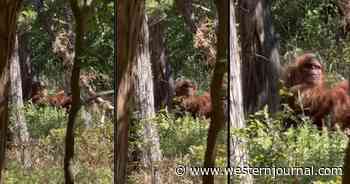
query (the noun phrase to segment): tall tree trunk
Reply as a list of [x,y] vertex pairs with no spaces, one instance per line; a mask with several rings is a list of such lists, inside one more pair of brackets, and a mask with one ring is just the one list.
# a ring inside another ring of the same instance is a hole
[[344,172],[342,179],[342,184],[349,184],[350,182],[350,142],[349,140],[345,153],[344,164],[343,168]]
[[21,149],[18,153],[18,160],[22,162],[22,163],[25,168],[29,168],[31,166],[30,151],[28,150],[29,140],[29,134],[24,114],[23,109],[24,108],[22,90],[22,82],[19,57],[19,49],[18,34],[15,39],[15,44],[14,48],[10,62],[10,70],[11,92],[10,96],[11,100],[11,113],[15,121],[11,123],[13,123],[15,138],[15,144]]
[[161,183],[160,178],[157,167],[158,163],[161,159],[161,154],[159,142],[159,136],[157,128],[152,120],[155,116],[154,99],[152,74],[150,57],[149,48],[149,34],[147,21],[147,17],[148,16],[144,15],[141,32],[138,38],[137,51],[137,62],[135,66],[135,94],[137,103],[137,107],[139,111],[139,118],[143,125],[143,149],[143,160],[144,164],[148,170],[147,173],[149,173],[151,177],[151,184],[157,184]]
[[18,14],[22,0],[10,0],[12,1],[4,0],[0,0],[0,183],[3,183],[4,178],[3,174],[3,170],[5,166],[5,161],[7,133],[8,127],[8,112],[9,82],[9,63],[11,55],[14,45],[16,30],[16,23]]
[[145,0],[119,0],[117,4],[117,44],[118,50],[117,54],[116,83],[117,104],[116,113],[117,116],[116,123],[115,148],[115,159],[116,164],[114,181],[122,184],[126,184],[126,176],[128,145],[128,132],[129,122],[130,98],[133,92],[131,79],[133,65],[136,61],[136,57],[137,43],[140,31],[142,27],[143,16],[145,15]]
[[[214,72],[210,87],[211,92],[212,106],[211,122],[209,127],[208,134],[207,145],[205,155],[204,167],[215,167],[216,153],[216,142],[218,135],[220,131],[224,125],[225,120],[224,109],[224,105],[222,100],[223,83],[224,75],[227,71],[227,61],[228,25],[227,26],[228,18],[228,6],[229,4],[227,0],[217,0],[215,1],[218,12],[219,26],[217,34],[218,41],[217,42],[217,53],[215,65]],[[203,184],[214,184],[214,175],[208,175],[203,177]]]
[[24,32],[19,32],[18,35],[19,54],[20,68],[21,72],[22,90],[23,99],[25,100],[29,100],[32,95],[33,74],[34,74],[32,70],[31,56],[31,52],[29,42],[30,36],[28,33]]
[[165,21],[159,20],[162,17],[159,15],[155,15],[150,18],[149,22],[150,36],[150,50],[151,56],[152,68],[154,87],[154,98],[155,108],[156,112],[163,108],[170,110],[172,102],[172,98],[174,94],[174,81],[171,75],[171,67],[168,61],[167,56],[167,51],[165,41]]
[[74,184],[73,167],[74,145],[74,128],[77,115],[81,106],[80,97],[80,88],[79,84],[80,78],[80,72],[81,64],[83,60],[84,56],[85,39],[86,29],[86,25],[90,14],[91,8],[93,5],[94,1],[84,2],[77,0],[70,0],[70,4],[74,15],[76,25],[75,26],[75,53],[72,72],[70,84],[71,84],[72,102],[68,118],[65,143],[65,153],[64,164],[65,184]]
[[[245,128],[246,124],[245,125],[243,106],[242,82],[241,75],[241,63],[239,51],[237,31],[236,28],[235,5],[234,1],[230,0],[230,45],[229,51],[230,55],[230,74],[229,72],[230,82],[229,97],[230,101],[229,105],[230,115],[230,128],[234,129],[238,129]],[[229,142],[230,158],[229,156],[230,163],[229,167],[236,168],[242,168],[248,165],[248,160],[247,145],[245,141],[230,133],[232,131],[229,131]],[[242,175],[237,181],[235,177],[240,177],[238,176],[231,176],[229,183],[237,183],[238,180],[243,184],[248,184],[253,183],[253,178],[249,175]]]
[[64,169],[65,177],[66,184],[74,184],[73,167],[74,145],[74,126],[76,118],[80,108],[80,85],[79,87],[80,70],[81,58],[83,54],[82,49],[83,51],[83,37],[84,31],[83,31],[81,23],[78,23],[82,20],[78,20],[82,17],[77,17],[76,28],[76,46],[75,44],[76,55],[74,61],[71,79],[72,104],[69,112],[67,128],[66,132],[65,147]]
[[270,5],[267,0],[254,0],[248,1],[240,0],[239,3],[240,25],[240,29],[243,66],[243,92],[244,95],[243,100],[245,113],[253,113],[261,109],[264,105],[268,105],[270,112],[277,112],[279,105],[278,84],[280,65],[278,47],[278,42],[273,29]]
[[[348,139],[348,144],[346,150],[345,149],[345,154],[343,168],[344,174],[343,172],[342,180],[342,184],[349,184],[350,182],[350,142]],[[350,80],[350,77],[347,79]],[[349,95],[350,95],[350,94],[348,91]],[[350,138],[350,136],[347,137]]]

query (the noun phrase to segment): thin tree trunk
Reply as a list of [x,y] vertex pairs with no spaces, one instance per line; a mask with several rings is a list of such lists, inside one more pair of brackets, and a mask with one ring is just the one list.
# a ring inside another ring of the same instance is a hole
[[79,87],[80,70],[81,58],[83,54],[82,50],[83,48],[83,38],[84,32],[82,26],[78,17],[76,17],[77,22],[76,23],[76,46],[75,44],[76,55],[74,61],[72,73],[71,78],[71,82],[72,102],[71,107],[69,112],[65,143],[65,151],[64,166],[65,180],[66,184],[74,184],[73,166],[74,146],[75,141],[74,140],[74,126],[76,119],[78,113],[80,108],[80,85]]
[[[0,131],[1,129],[0,136],[0,141],[1,145],[0,150],[0,183],[2,184],[3,182],[3,170],[5,167],[6,149],[6,145],[8,130],[8,111],[9,111],[8,107],[9,79],[9,72],[7,68],[8,68],[6,65],[6,69],[2,69],[2,71],[0,81]],[[3,57],[0,58],[3,59]]]
[[278,42],[273,29],[272,20],[269,1],[265,0],[253,0],[249,1],[239,0],[240,24],[240,29],[243,66],[243,90],[244,98],[243,96],[244,109],[246,114],[253,113],[261,109],[264,105],[268,105],[270,112],[277,112],[279,105],[278,82],[280,67],[278,48]]
[[[346,149],[345,152],[345,153],[343,168],[344,173],[343,171],[342,181],[342,184],[349,184],[350,182],[350,142],[348,139],[348,144]],[[348,81],[350,78],[349,76]],[[350,95],[350,94],[348,91],[349,95]],[[350,139],[350,136],[348,136],[349,137]]]
[[8,114],[9,82],[9,63],[11,55],[14,45],[16,30],[16,23],[19,10],[20,10],[21,0],[13,0],[9,1],[5,0],[0,0],[0,183],[3,183],[4,178],[3,171],[5,167],[7,131],[8,129]]
[[132,68],[136,60],[137,42],[142,25],[143,17],[145,14],[145,0],[119,0],[117,4],[117,42],[118,50],[117,54],[116,83],[116,92],[117,96],[116,115],[117,115],[116,124],[115,146],[114,147],[116,155],[115,156],[115,171],[116,173],[114,179],[115,182],[122,184],[126,184],[126,175],[128,147],[128,135],[130,102],[130,98],[133,93],[131,77],[132,73]]
[[21,72],[22,90],[23,99],[25,100],[29,100],[32,95],[33,74],[32,68],[31,57],[31,52],[29,44],[30,35],[28,33],[24,32],[20,32],[18,35],[19,54],[20,68]]
[[15,124],[14,125],[15,143],[20,149],[18,153],[18,160],[22,162],[22,163],[25,168],[29,168],[31,165],[30,152],[28,148],[29,142],[29,134],[23,110],[24,106],[23,102],[21,73],[20,66],[19,55],[19,51],[18,34],[15,39],[15,44],[12,56],[10,62],[11,62],[10,67],[11,94],[10,96],[11,98],[12,115],[15,121],[11,123]]
[[[227,56],[228,24],[227,26],[228,18],[228,4],[229,4],[227,0],[217,0],[215,1],[219,16],[219,28],[217,34],[218,41],[217,42],[217,53],[216,60],[213,77],[211,83],[210,88],[211,92],[212,106],[213,111],[211,115],[211,122],[209,127],[208,134],[207,145],[205,155],[204,167],[208,168],[211,167],[215,167],[216,153],[216,142],[218,135],[220,131],[224,125],[225,120],[224,109],[224,105],[222,99],[223,83],[224,75],[227,71]],[[208,175],[203,177],[203,184],[214,184],[214,175]]]
[[152,68],[154,87],[154,94],[155,108],[156,112],[163,108],[171,110],[172,100],[174,93],[174,81],[171,74],[171,67],[168,61],[167,56],[167,51],[165,41],[165,21],[159,20],[161,19],[160,15],[155,15],[150,18],[149,22],[150,36],[150,50],[151,56]]
[[76,33],[75,41],[75,54],[72,72],[71,81],[72,102],[68,118],[65,143],[65,153],[64,164],[65,184],[73,184],[74,182],[73,160],[74,154],[74,142],[75,144],[74,135],[74,129],[75,123],[79,110],[81,106],[80,97],[80,88],[79,84],[80,78],[80,69],[84,56],[85,39],[86,29],[86,24],[90,14],[91,6],[93,6],[93,1],[86,2],[82,4],[76,0],[70,0],[70,4],[74,15],[76,25],[75,26],[75,35]]
[[[230,128],[234,129],[238,129],[245,128],[246,124],[245,125],[243,106],[242,82],[241,77],[241,62],[239,52],[238,39],[236,27],[235,6],[233,0],[230,0],[230,50],[230,75],[229,73],[230,81],[230,87],[229,91],[230,101],[230,108],[229,106],[230,114]],[[229,143],[230,157],[230,167],[235,168],[242,168],[248,165],[248,160],[247,145],[245,141],[230,133]],[[243,184],[248,184],[253,183],[253,178],[249,175],[245,175],[241,176],[231,176],[230,183],[236,183],[239,181]]]
[[147,16],[144,14],[144,18],[141,31],[139,38],[137,54],[137,61],[135,69],[135,94],[138,104],[138,109],[140,113],[139,119],[140,119],[143,125],[143,161],[148,171],[151,176],[152,184],[157,184],[161,183],[160,178],[157,167],[161,159],[161,154],[159,142],[159,136],[157,128],[152,120],[155,116],[154,99],[152,74],[150,57],[149,48],[149,34],[147,20]]
[[349,140],[345,153],[344,164],[343,169],[344,171],[342,179],[342,184],[349,184],[350,182],[350,142]]

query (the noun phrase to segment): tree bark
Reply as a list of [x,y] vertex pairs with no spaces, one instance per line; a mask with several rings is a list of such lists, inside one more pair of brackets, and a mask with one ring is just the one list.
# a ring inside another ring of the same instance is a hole
[[3,183],[4,178],[3,174],[3,170],[5,166],[6,142],[7,138],[8,122],[8,114],[9,82],[9,65],[11,54],[13,50],[15,38],[16,30],[17,27],[16,24],[18,13],[20,9],[21,4],[22,0],[13,0],[9,1],[5,0],[0,0],[0,183]]
[[137,108],[139,112],[139,116],[138,117],[143,125],[143,145],[142,143],[143,151],[143,161],[145,166],[149,171],[145,171],[151,175],[151,184],[157,184],[161,183],[160,178],[158,171],[158,164],[161,159],[161,154],[159,142],[159,136],[157,128],[152,120],[155,116],[154,99],[152,74],[150,57],[149,48],[149,34],[147,21],[147,17],[148,16],[144,15],[141,32],[139,36],[137,52],[137,62],[135,66],[135,95],[137,103]]
[[93,5],[94,1],[84,2],[77,2],[80,0],[70,0],[70,4],[74,15],[76,25],[75,26],[75,53],[70,83],[71,85],[72,98],[72,102],[71,107],[69,113],[66,133],[65,146],[64,170],[65,180],[66,184],[74,184],[73,166],[74,146],[74,128],[77,115],[81,106],[80,97],[80,88],[79,84],[80,78],[80,73],[81,63],[83,63],[85,42],[86,26],[90,13],[91,8]]
[[243,99],[245,114],[253,113],[261,109],[264,105],[268,105],[270,112],[276,112],[279,106],[278,83],[280,67],[278,48],[278,42],[273,29],[270,6],[267,0],[256,0],[248,1],[240,0],[239,3],[240,25],[240,29],[243,66],[243,92],[244,96]]
[[31,57],[31,52],[29,44],[29,38],[30,35],[25,32],[20,31],[18,34],[19,54],[20,68],[21,72],[22,90],[23,100],[29,100],[32,95],[33,74],[32,68]]
[[349,141],[345,152],[344,164],[343,169],[344,171],[342,179],[342,184],[349,184],[350,182],[350,143]]
[[115,173],[114,181],[122,184],[126,184],[126,175],[128,147],[128,135],[130,102],[130,98],[133,93],[131,77],[132,73],[132,68],[136,60],[137,41],[142,27],[143,16],[145,15],[145,0],[119,0],[117,4],[117,44],[118,50],[117,54],[116,83],[116,92],[117,96],[116,115],[117,115],[116,124],[115,146],[114,147],[116,155],[115,156]]
[[[216,151],[216,142],[218,135],[220,131],[224,125],[225,120],[224,111],[224,105],[222,100],[222,92],[224,75],[227,71],[227,56],[228,24],[227,26],[228,18],[228,6],[229,4],[227,0],[217,0],[215,1],[218,12],[219,26],[217,34],[218,41],[217,42],[217,53],[215,65],[214,72],[210,87],[210,90],[212,102],[212,107],[211,122],[209,127],[208,134],[207,145],[205,155],[204,167],[215,167]],[[208,175],[203,177],[203,184],[214,184],[214,175]]]
[[149,22],[150,36],[150,50],[151,56],[152,68],[154,87],[154,100],[155,108],[156,112],[163,108],[171,110],[172,100],[174,93],[174,81],[171,75],[171,67],[167,57],[167,51],[165,41],[165,21],[160,20],[160,15],[155,15],[150,18]]
[[[350,183],[350,141],[348,141],[348,143],[347,147],[345,151],[345,155],[344,160],[343,169],[344,173],[343,171],[342,181],[342,184],[346,184]],[[348,81],[350,78],[350,77],[348,77]],[[349,91],[348,94],[350,95]],[[348,138],[350,137],[349,135]]]
[[[233,0],[230,0],[230,41],[230,71],[229,75],[230,79],[230,87],[229,91],[230,107],[229,106],[230,114],[230,129],[241,129],[246,127],[244,118],[243,103],[242,83],[241,74],[241,69],[242,71],[240,56],[239,52],[238,39],[236,27],[235,6]],[[230,167],[237,168],[242,168],[248,165],[248,159],[247,146],[246,142],[242,139],[230,133],[229,142],[230,157],[229,158],[230,163]],[[253,178],[249,175],[244,175],[240,176],[236,176],[241,178],[236,180],[235,176],[231,176],[229,183],[237,183],[238,181],[243,184],[248,184],[253,183]]]
[[10,96],[11,100],[11,111],[15,121],[11,123],[15,124],[14,125],[15,143],[20,149],[18,153],[18,160],[22,162],[22,163],[25,168],[29,168],[31,166],[30,151],[28,150],[29,140],[30,139],[28,130],[23,110],[24,106],[23,102],[21,72],[20,68],[19,53],[19,48],[18,35],[16,35],[14,48],[10,62],[10,70],[11,92]]

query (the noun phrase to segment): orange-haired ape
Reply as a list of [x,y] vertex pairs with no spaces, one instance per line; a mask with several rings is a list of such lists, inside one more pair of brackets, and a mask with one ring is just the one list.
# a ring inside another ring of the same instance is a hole
[[49,96],[48,99],[49,104],[53,106],[58,107],[66,108],[68,110],[70,107],[72,100],[71,96],[67,96],[63,90],[60,91],[56,94],[52,96]]
[[332,100],[332,125],[338,124],[341,128],[350,128],[350,106],[349,87],[349,83],[346,79],[346,81],[341,81],[330,90],[330,97]]
[[284,80],[286,85],[291,91],[294,95],[294,101],[291,105],[292,108],[296,109],[295,101],[299,102],[299,98],[303,109],[306,114],[311,117],[317,126],[322,127],[323,125],[323,118],[331,111],[332,105],[332,100],[328,90],[325,85],[324,78],[324,69],[322,64],[318,60],[314,54],[308,53],[297,57],[294,64],[287,67],[285,74]]
[[54,95],[50,95],[49,97],[47,90],[44,85],[33,85],[33,92],[31,99],[34,104],[43,105],[49,105],[60,108],[64,108],[68,110],[69,110],[72,100],[71,95],[66,95],[64,91],[62,90],[58,92]]
[[186,111],[190,112],[194,116],[203,116],[207,118],[210,117],[210,114],[212,110],[211,105],[211,99],[210,94],[206,92],[202,95],[198,96],[199,95],[195,95],[197,87],[191,81],[187,80],[177,80],[175,84],[175,98],[177,98],[179,102],[179,106],[185,110]]
[[[306,114],[310,116],[318,127],[323,127],[323,120],[326,115],[330,113],[332,114],[332,125],[339,124],[342,128],[346,128],[350,123],[350,108],[349,85],[349,81],[343,81],[339,83],[332,88],[327,88],[324,81],[324,69],[322,65],[318,60],[314,54],[308,53],[297,57],[295,63],[287,68],[285,75],[285,84],[291,90],[294,95],[294,101],[300,99]],[[291,107],[298,110],[295,106],[295,102],[291,103]]]
[[203,95],[199,96],[195,95],[184,98],[181,104],[181,105],[185,110],[190,112],[194,115],[205,116],[203,117],[209,118],[212,110],[211,105],[211,101],[210,94],[206,92]]
[[188,80],[177,80],[175,83],[175,96],[178,97],[183,97],[194,96],[196,92],[197,88],[195,84],[192,81]]

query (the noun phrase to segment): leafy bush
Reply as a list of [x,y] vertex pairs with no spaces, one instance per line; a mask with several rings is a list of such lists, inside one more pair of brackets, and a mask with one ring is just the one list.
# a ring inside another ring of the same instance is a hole
[[[44,113],[37,113],[36,116],[34,114],[30,122],[34,123],[39,120],[40,126],[36,126],[42,130],[35,130],[36,127],[32,126],[31,133],[37,133],[38,139],[32,142],[29,147],[33,164],[32,168],[28,170],[23,169],[21,164],[16,160],[15,155],[17,150],[9,150],[10,161],[6,172],[5,183],[64,183],[63,168],[66,129],[63,124],[60,124],[64,127],[52,128],[54,126],[45,125],[45,123],[52,124],[57,123],[61,119],[53,117],[62,117],[58,115],[44,115]],[[111,183],[113,175],[112,169],[113,159],[113,123],[110,121],[100,124],[96,123],[91,128],[87,128],[78,124],[82,124],[80,119],[78,117],[75,132],[75,157],[73,166],[75,174],[75,178],[78,183]],[[40,111],[38,107],[33,107],[29,112],[33,113],[34,109],[39,112],[47,110],[45,111],[56,113],[58,109],[47,107],[44,108]],[[47,122],[43,117],[50,117]],[[43,135],[45,132],[46,136]]]
[[[176,176],[173,169],[179,164],[189,166],[196,166],[198,167],[203,166],[206,147],[207,136],[209,125],[209,121],[201,118],[194,118],[188,114],[180,116],[164,111],[160,111],[152,121],[156,124],[159,131],[160,139],[160,146],[163,156],[163,158],[160,164],[159,171],[160,175],[163,176],[164,183],[196,183],[201,181],[201,177],[193,176]],[[216,163],[217,167],[225,167],[227,164],[227,132],[223,129],[219,135],[217,142],[217,156]],[[128,183],[143,183],[149,180],[149,174],[143,170],[132,166],[141,164],[135,164],[130,164],[129,167],[130,174],[128,179]],[[130,150],[135,150],[141,144],[139,135],[142,130],[142,124],[138,123],[136,124],[132,124],[129,138]],[[214,179],[219,183],[226,182],[225,176],[219,176]]]
[[23,171],[22,167],[19,163],[15,161],[12,161],[8,163],[8,168],[5,172],[5,183],[10,184],[35,184],[39,183],[56,184],[64,183],[64,176],[63,169],[56,167],[49,167],[41,169],[32,169],[27,171]]
[[[284,127],[283,122],[291,114],[284,112],[278,113],[275,117],[271,117],[266,109],[257,113],[249,118],[247,128],[240,130],[235,130],[234,133],[247,140],[249,149],[250,165],[256,167],[314,167],[315,169],[323,167],[341,167],[343,164],[344,153],[347,143],[347,137],[342,131],[333,131],[325,129],[321,131],[317,129],[307,117],[302,117],[297,128],[288,128]],[[270,183],[274,182],[283,183],[292,183],[296,178],[302,183],[308,183],[319,181],[328,183],[338,181],[340,177],[334,176],[298,176],[294,177],[286,176],[277,176],[274,178],[271,176],[256,176],[255,178],[263,183]]]
[[60,128],[61,128],[65,127],[67,120],[67,115],[64,109],[56,108],[49,106],[44,106],[40,107],[31,103],[27,103],[24,108],[25,116],[28,127],[29,132],[31,136],[31,137],[35,138],[46,137],[49,133],[51,129]]
[[[209,127],[209,121],[204,119],[198,118],[193,118],[192,116],[188,115],[181,117],[177,117],[173,114],[164,112],[161,112],[156,115],[155,122],[159,127],[160,141],[161,150],[165,158],[179,158],[183,161],[190,165],[197,166],[203,165],[203,160],[206,147],[208,129]],[[217,164],[225,166],[226,160],[226,137],[225,131],[221,131],[221,132],[217,141],[218,147],[218,157]]]
[[164,154],[165,155],[170,156],[171,154],[175,155],[186,154],[190,152],[190,146],[195,145],[204,145],[206,141],[208,125],[208,122],[204,120],[196,119],[190,116],[187,116],[176,118],[171,114],[159,113],[156,118],[156,122],[159,126],[161,148]]

